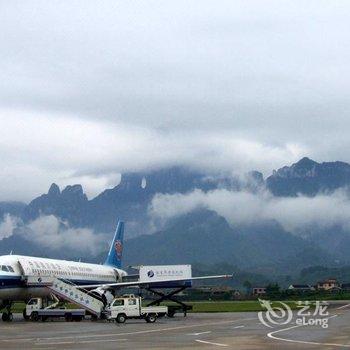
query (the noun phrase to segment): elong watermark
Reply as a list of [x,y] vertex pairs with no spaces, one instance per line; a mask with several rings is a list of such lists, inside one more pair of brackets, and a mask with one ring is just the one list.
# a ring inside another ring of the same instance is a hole
[[261,323],[270,328],[277,326],[292,324],[294,323],[299,326],[319,326],[323,328],[328,328],[329,315],[328,308],[329,304],[324,301],[296,301],[295,305],[298,310],[295,313],[293,318],[293,309],[287,303],[279,301],[274,301],[274,302],[267,300],[259,299],[261,306],[267,310],[258,312],[258,317]]

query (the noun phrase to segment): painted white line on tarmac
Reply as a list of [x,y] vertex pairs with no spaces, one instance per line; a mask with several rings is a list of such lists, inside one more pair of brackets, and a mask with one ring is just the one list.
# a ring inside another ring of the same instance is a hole
[[[337,347],[350,348],[350,344],[345,344],[329,343],[325,343],[309,341],[295,340],[293,339],[283,338],[275,336],[275,334],[279,333],[293,329],[300,327],[302,327],[305,325],[295,325],[297,326],[293,326],[286,328],[274,331],[267,334],[268,337],[272,339],[277,340],[293,343],[304,344],[309,345],[326,346]],[[339,315],[334,315],[328,318],[329,319],[330,319],[338,316]]]
[[199,343],[202,343],[207,345],[211,345],[225,347],[229,346],[227,344],[217,343],[207,341],[201,340],[196,339],[195,341]]
[[336,308],[338,310],[346,308],[350,306],[350,304],[345,304],[347,305],[344,305],[340,307]]
[[49,341],[52,340],[56,340],[78,338],[85,338],[89,337],[93,338],[104,337],[109,337],[122,336],[142,334],[156,333],[169,331],[173,331],[185,329],[203,327],[223,325],[228,324],[246,321],[256,320],[256,318],[248,318],[244,319],[240,319],[227,321],[216,322],[215,324],[211,323],[207,323],[188,325],[174,327],[170,327],[157,329],[139,331],[118,333],[104,334],[103,333],[94,335],[93,334],[86,336],[73,336],[51,337],[40,338],[36,337],[26,338],[21,338],[13,339],[15,338],[0,339],[0,343],[3,342],[19,342],[36,341],[34,342],[45,340]]
[[92,340],[71,341],[57,342],[39,342],[35,343],[36,346],[45,345],[65,345],[78,344],[97,343],[104,342],[102,343],[109,342],[113,342],[126,341],[129,339],[123,339],[115,338],[117,339],[113,339],[105,340],[106,339]]
[[242,325],[237,326],[233,327],[233,329],[245,328],[244,327],[246,326]]
[[210,331],[206,331],[202,332],[196,333],[191,333],[187,335],[192,335],[196,336],[204,334],[208,334],[212,332]]

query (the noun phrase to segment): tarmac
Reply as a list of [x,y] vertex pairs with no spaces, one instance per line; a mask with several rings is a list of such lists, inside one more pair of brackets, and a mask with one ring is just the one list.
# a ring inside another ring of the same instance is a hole
[[256,312],[229,313],[212,313],[188,314],[186,318],[178,314],[173,318],[159,318],[156,323],[150,324],[142,320],[129,320],[124,324],[111,323],[104,321],[95,322],[88,320],[80,322],[51,321],[43,322],[27,322],[23,320],[20,314],[15,314],[13,323],[0,322],[0,349],[127,349],[218,349],[222,348],[233,349],[341,349],[350,348],[350,304],[342,302],[333,304],[326,316],[328,327],[324,328],[319,324],[313,325],[297,324],[297,314],[293,312],[293,319],[287,323],[281,324],[268,323],[264,317],[266,325],[261,322]]

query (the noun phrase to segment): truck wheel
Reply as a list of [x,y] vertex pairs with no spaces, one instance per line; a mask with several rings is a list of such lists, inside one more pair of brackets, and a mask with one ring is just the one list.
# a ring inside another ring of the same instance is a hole
[[126,319],[126,315],[124,314],[118,314],[118,315],[116,319],[117,322],[120,323],[125,323]]
[[157,317],[155,314],[150,314],[146,316],[146,322],[149,323],[154,323],[156,321]]
[[175,315],[175,311],[173,310],[169,311],[168,310],[167,316],[171,318],[173,318]]
[[7,322],[11,322],[13,319],[13,314],[11,313],[6,313],[6,312],[2,314],[2,321]]
[[29,319],[29,317],[26,312],[26,309],[24,309],[22,315],[23,313],[23,317],[25,321],[28,321]]
[[35,322],[39,321],[39,317],[38,312],[32,312],[30,318],[31,320]]

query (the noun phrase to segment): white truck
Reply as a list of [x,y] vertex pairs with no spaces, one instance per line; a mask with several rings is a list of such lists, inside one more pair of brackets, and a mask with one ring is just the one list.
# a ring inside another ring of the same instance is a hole
[[110,305],[106,308],[105,313],[107,320],[111,321],[115,321],[119,323],[124,323],[127,319],[131,318],[136,319],[145,319],[149,323],[156,322],[157,318],[165,316],[168,312],[168,306],[161,306],[143,307],[141,297],[137,297],[132,294],[130,295],[125,295],[121,297],[115,298]]
[[26,320],[30,319],[30,320],[35,322],[40,321],[45,321],[50,318],[63,318],[67,321],[80,321],[85,318],[86,312],[84,309],[78,309],[56,308],[58,301],[52,304],[48,304],[46,301],[41,298],[32,298],[26,305],[26,307],[23,312],[23,315]]

